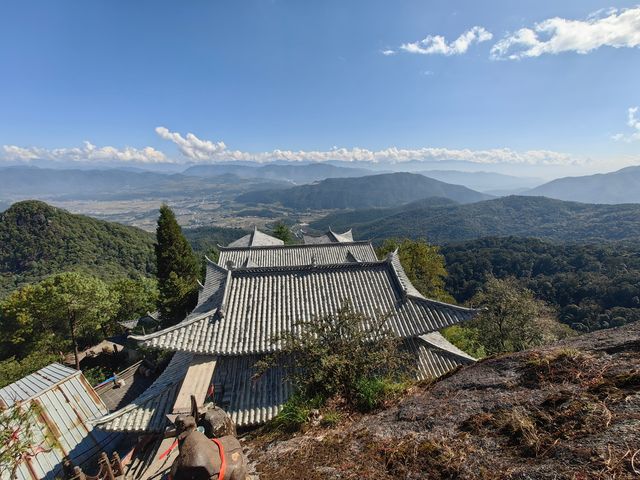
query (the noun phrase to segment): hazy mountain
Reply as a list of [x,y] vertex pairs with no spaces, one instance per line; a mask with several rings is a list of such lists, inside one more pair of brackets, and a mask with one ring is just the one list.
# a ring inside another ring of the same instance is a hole
[[491,172],[478,171],[474,172],[468,172],[452,170],[426,170],[418,172],[419,174],[445,182],[465,186],[474,190],[493,194],[493,191],[507,191],[511,193],[521,189],[529,189],[541,184],[545,181],[532,177],[520,177]]
[[334,209],[384,207],[395,206],[429,197],[442,197],[463,203],[480,201],[491,197],[462,186],[449,184],[420,175],[407,173],[393,173],[354,178],[333,178],[309,185],[304,185],[282,190],[270,190],[246,193],[237,197],[237,201],[250,204],[261,204],[280,203],[286,207],[297,209]]
[[261,179],[248,180],[229,173],[209,178],[201,178],[177,174],[168,174],[120,169],[89,170],[73,169],[47,169],[25,166],[0,168],[0,177],[2,181],[0,188],[0,199],[18,199],[35,198],[48,199],[55,198],[76,199],[81,198],[96,199],[100,198],[127,199],[161,195],[167,197],[176,196],[199,195],[208,193],[223,186],[242,186],[241,191],[263,188],[273,189],[290,185],[276,180]]
[[509,236],[532,237],[568,241],[640,239],[640,205],[597,205],[562,201],[539,197],[512,196],[464,205],[435,206],[410,204],[400,209],[379,209],[377,218],[372,219],[372,212],[368,210],[331,214],[311,224],[311,228],[323,230],[329,227],[337,231],[353,227],[356,237],[380,241],[389,237],[425,238],[434,243],[441,243],[491,236]]
[[24,283],[37,281],[52,273],[73,270],[80,270],[105,278],[124,275],[151,273],[154,269],[153,235],[138,229],[74,214],[39,201],[22,201],[14,204],[0,215],[0,295]]
[[613,204],[628,203],[640,203],[640,166],[632,166],[611,173],[574,177],[567,177],[554,180],[527,191],[525,195],[545,196],[551,198],[591,203]]
[[197,165],[187,168],[183,173],[188,176],[213,177],[224,174],[233,174],[243,178],[257,178],[287,181],[298,184],[309,183],[330,178],[359,177],[373,174],[371,170],[360,168],[353,168],[341,167],[323,163],[299,164],[272,164],[260,166],[256,165],[244,165],[225,163],[227,164]]

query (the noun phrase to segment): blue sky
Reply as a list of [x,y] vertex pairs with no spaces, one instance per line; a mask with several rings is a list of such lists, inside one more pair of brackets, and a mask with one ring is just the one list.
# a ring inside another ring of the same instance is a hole
[[36,159],[136,163],[290,159],[299,160],[351,159],[404,161],[412,156],[429,160],[451,158],[478,164],[476,168],[551,175],[611,170],[640,162],[640,114],[632,109],[640,104],[640,7],[635,2],[571,1],[321,1],[246,1],[3,0],[0,13],[0,159],[11,163]]

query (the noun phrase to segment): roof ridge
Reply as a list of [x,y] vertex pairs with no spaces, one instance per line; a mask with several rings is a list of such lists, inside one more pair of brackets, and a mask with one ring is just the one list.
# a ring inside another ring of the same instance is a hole
[[207,317],[215,315],[218,310],[217,308],[195,316],[194,318],[186,319],[176,324],[161,330],[144,335],[130,335],[126,337],[136,341],[145,341],[154,338],[159,335],[167,333],[192,324]]
[[233,273],[266,273],[281,272],[304,271],[308,271],[345,269],[349,269],[380,266],[384,266],[387,262],[386,260],[379,260],[377,261],[368,261],[345,263],[317,264],[315,266],[311,264],[293,265],[271,266],[239,267],[233,269]]
[[220,250],[230,251],[231,250],[247,250],[270,249],[300,248],[330,247],[341,246],[345,246],[359,244],[372,244],[371,240],[353,240],[355,241],[343,242],[333,242],[310,244],[305,244],[273,245],[250,246],[234,247],[224,246],[217,244]]

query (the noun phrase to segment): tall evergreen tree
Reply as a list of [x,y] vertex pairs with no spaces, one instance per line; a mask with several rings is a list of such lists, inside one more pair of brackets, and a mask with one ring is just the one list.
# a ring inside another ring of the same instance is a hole
[[166,205],[162,205],[156,231],[157,241],[155,246],[158,284],[160,294],[159,307],[162,321],[165,326],[172,325],[180,321],[192,310],[196,303],[198,288],[197,282],[199,270],[198,261],[190,245],[184,236],[172,210]]

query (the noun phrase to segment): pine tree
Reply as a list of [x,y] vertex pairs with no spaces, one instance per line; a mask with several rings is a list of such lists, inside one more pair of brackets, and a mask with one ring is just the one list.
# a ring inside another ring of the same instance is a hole
[[275,238],[282,240],[286,244],[292,243],[293,238],[292,233],[288,226],[284,222],[280,221],[275,226],[273,229],[272,234]]
[[175,218],[174,212],[166,205],[162,205],[156,231],[157,241],[155,247],[158,283],[160,295],[159,304],[159,309],[162,321],[165,326],[172,325],[182,320],[193,308],[196,302],[198,289],[197,282],[199,270],[198,261]]

